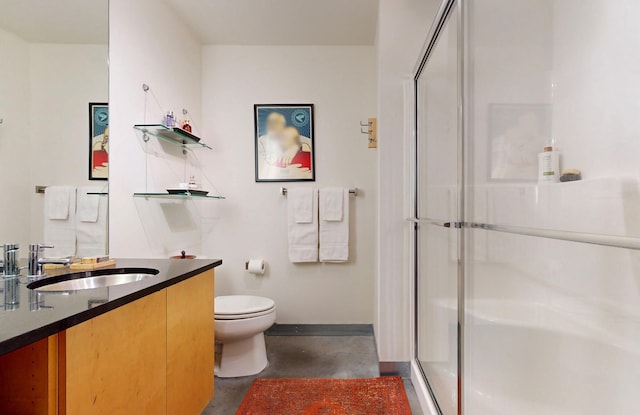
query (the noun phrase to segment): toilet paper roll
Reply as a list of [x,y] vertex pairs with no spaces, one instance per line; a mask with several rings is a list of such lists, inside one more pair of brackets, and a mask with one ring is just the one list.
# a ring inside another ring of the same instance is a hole
[[265,264],[263,260],[259,259],[251,259],[248,263],[247,269],[250,273],[258,275],[260,275],[264,274],[265,270]]

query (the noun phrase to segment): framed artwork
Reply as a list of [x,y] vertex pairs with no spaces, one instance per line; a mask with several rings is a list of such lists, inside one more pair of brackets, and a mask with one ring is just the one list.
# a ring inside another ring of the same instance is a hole
[[538,153],[542,152],[546,144],[551,142],[552,135],[551,114],[551,106],[546,104],[489,104],[488,143],[489,155],[489,179],[496,181],[535,181],[537,177],[538,163]]
[[315,181],[315,172],[314,149],[315,140],[314,133],[314,104],[258,104],[254,106],[255,128],[255,182]]
[[109,116],[108,103],[89,103],[89,180],[108,180],[109,173],[108,169],[109,153]]

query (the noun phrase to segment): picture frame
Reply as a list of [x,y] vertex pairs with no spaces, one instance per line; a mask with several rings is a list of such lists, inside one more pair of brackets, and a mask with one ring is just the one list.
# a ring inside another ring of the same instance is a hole
[[538,170],[538,155],[552,139],[552,121],[551,106],[547,104],[507,104],[491,103],[488,108],[488,170],[487,175],[491,181],[530,182],[537,180]]
[[109,174],[108,166],[109,156],[109,116],[108,103],[89,103],[89,161],[88,165],[89,175],[89,180],[108,180]]
[[315,181],[315,157],[314,104],[254,104],[254,120],[255,132],[254,136],[255,154],[255,182],[282,182]]

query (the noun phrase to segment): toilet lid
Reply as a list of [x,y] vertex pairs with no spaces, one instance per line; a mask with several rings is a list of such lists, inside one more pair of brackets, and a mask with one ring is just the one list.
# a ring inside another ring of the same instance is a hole
[[232,295],[230,296],[220,296],[215,298],[214,310],[216,315],[238,315],[262,312],[274,308],[276,303],[271,299],[257,296],[237,295]]

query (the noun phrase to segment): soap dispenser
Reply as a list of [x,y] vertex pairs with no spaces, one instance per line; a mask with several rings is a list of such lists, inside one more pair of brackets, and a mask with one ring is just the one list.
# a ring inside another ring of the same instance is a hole
[[559,152],[553,149],[552,145],[548,145],[544,147],[543,152],[538,154],[538,179],[539,183],[555,183],[559,182],[560,175],[559,158]]

